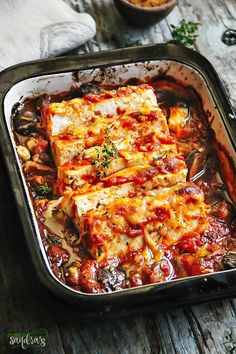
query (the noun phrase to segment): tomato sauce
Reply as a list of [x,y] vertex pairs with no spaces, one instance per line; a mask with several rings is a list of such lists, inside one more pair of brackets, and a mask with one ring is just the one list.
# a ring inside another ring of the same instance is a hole
[[[133,151],[148,152],[156,151],[163,144],[176,144],[179,156],[170,158],[164,156],[149,169],[140,170],[131,177],[117,175],[108,177],[101,182],[105,188],[131,182],[140,185],[153,179],[157,173],[176,173],[186,161],[188,168],[188,179],[193,179],[196,186],[188,186],[178,190],[177,196],[188,197],[186,205],[197,202],[193,195],[201,193],[207,204],[212,204],[209,208],[208,229],[200,233],[196,230],[185,233],[179,241],[167,247],[164,243],[160,247],[161,260],[158,262],[153,259],[144,265],[144,255],[145,249],[129,250],[129,242],[127,242],[127,252],[121,255],[119,259],[108,259],[96,260],[86,251],[94,247],[101,256],[103,240],[108,235],[89,234],[89,224],[87,233],[83,238],[83,246],[80,242],[80,236],[71,221],[66,218],[63,227],[63,236],[59,236],[46,226],[44,214],[49,201],[55,198],[52,189],[56,187],[55,168],[49,144],[41,123],[41,113],[49,102],[59,102],[77,97],[82,97],[92,104],[111,97],[120,97],[123,93],[119,90],[116,95],[107,93],[100,96],[103,89],[110,90],[119,88],[111,85],[105,86],[89,83],[86,88],[74,88],[69,91],[53,95],[44,94],[33,98],[27,98],[21,106],[15,105],[12,117],[16,144],[33,136],[37,143],[31,149],[32,160],[24,171],[38,221],[40,231],[48,258],[53,271],[60,280],[75,289],[94,294],[104,292],[190,276],[210,273],[224,269],[224,255],[229,251],[236,250],[236,227],[234,206],[225,196],[224,189],[215,176],[219,173],[219,164],[212,146],[216,144],[198,95],[191,87],[187,87],[167,76],[154,78],[142,86],[154,89],[161,108],[168,122],[172,109],[182,106],[188,109],[188,118],[180,131],[158,137],[153,133],[138,138],[133,144]],[[152,122],[159,118],[155,111],[146,116],[138,113],[131,113],[127,119],[121,121],[121,127],[135,130],[137,125],[146,120]],[[144,234],[144,222],[137,225],[129,225],[121,231],[132,240]],[[170,213],[165,207],[156,207],[153,217],[145,220],[148,224],[154,219],[164,224],[170,217]],[[92,164],[92,158],[80,160],[75,159],[61,167],[66,170],[69,165],[71,169]],[[95,173],[81,176],[85,182],[94,183],[98,181],[98,177]],[[116,216],[123,216],[133,211],[121,206],[116,211]],[[229,172],[229,177],[233,182],[232,160],[225,159]],[[144,84],[138,79],[134,78],[125,83],[132,85]],[[222,146],[218,145],[224,156],[228,154]],[[24,126],[23,116],[28,116],[27,125]],[[61,139],[70,140],[69,135],[62,135]],[[85,214],[82,218],[84,223],[89,223]],[[116,113],[123,114],[123,109],[119,108]],[[104,218],[110,218],[107,213]],[[60,221],[65,216],[60,215]],[[25,169],[26,164],[22,161]],[[228,175],[222,176],[227,179]]]

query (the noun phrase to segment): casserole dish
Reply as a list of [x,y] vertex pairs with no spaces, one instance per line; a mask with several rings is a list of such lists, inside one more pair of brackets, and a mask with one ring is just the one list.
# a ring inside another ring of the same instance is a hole
[[[147,76],[152,77],[168,75],[195,89],[201,97],[204,111],[208,113],[209,122],[216,138],[224,147],[230,162],[230,166],[234,174],[235,162],[235,117],[216,73],[208,61],[199,54],[184,48],[169,44],[132,48],[89,54],[77,57],[51,59],[23,64],[8,69],[1,73],[1,146],[24,229],[31,256],[36,277],[43,297],[49,298],[54,306],[58,305],[60,309],[70,307],[75,316],[80,318],[121,316],[142,311],[146,311],[158,307],[182,304],[235,295],[235,270],[226,270],[216,273],[193,276],[187,278],[121,290],[112,293],[88,294],[76,291],[60,282],[53,273],[49,265],[41,239],[33,207],[16,150],[11,122],[12,107],[18,102],[25,98],[39,95],[43,93],[56,93],[67,90],[76,82],[85,82],[94,81],[106,84],[121,85],[134,77],[141,79]],[[231,197],[235,201],[235,183],[231,181],[230,191]]]

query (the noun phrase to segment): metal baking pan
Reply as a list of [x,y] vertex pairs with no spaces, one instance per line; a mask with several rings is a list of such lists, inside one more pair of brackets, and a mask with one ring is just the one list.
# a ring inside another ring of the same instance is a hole
[[[1,106],[0,115],[1,147],[20,216],[33,267],[33,276],[38,286],[38,292],[48,303],[66,314],[80,319],[99,318],[121,316],[176,305],[193,303],[232,296],[236,295],[236,270],[226,270],[221,272],[185,278],[163,283],[154,284],[103,294],[88,294],[76,291],[63,284],[54,276],[49,265],[39,232],[32,205],[21,168],[20,162],[16,152],[10,118],[13,105],[26,97],[33,96],[44,93],[54,93],[69,90],[75,79],[81,82],[87,82],[93,79],[104,83],[121,84],[131,78],[167,74],[184,82],[195,89],[201,97],[204,109],[208,115],[217,140],[223,143],[232,159],[235,168],[236,165],[236,118],[220,81],[213,67],[204,57],[192,50],[170,44],[156,45],[122,49],[82,55],[42,60],[20,64],[7,69],[0,74],[0,96]],[[232,190],[232,197],[235,201],[236,192]]]

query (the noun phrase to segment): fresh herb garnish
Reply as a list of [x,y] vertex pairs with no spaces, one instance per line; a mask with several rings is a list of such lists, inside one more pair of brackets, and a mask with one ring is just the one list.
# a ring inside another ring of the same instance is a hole
[[105,141],[103,144],[100,149],[96,148],[96,153],[97,155],[95,159],[93,160],[92,165],[96,165],[98,171],[96,175],[98,177],[106,177],[106,170],[109,168],[111,161],[118,157],[118,151],[115,145],[111,140],[109,134],[109,132],[112,127],[108,128],[107,126],[106,131],[105,137]]
[[52,192],[52,188],[47,185],[47,182],[46,184],[37,186],[34,187],[34,191],[35,191],[37,195],[44,196],[48,195]]
[[200,23],[188,21],[187,22],[184,18],[177,26],[173,25],[171,25],[172,29],[172,34],[173,40],[170,41],[171,43],[180,44],[187,47],[193,45],[197,37],[196,31],[197,31],[200,24]]

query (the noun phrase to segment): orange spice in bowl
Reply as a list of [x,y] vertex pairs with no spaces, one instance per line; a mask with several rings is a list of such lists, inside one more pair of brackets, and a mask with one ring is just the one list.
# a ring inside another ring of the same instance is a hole
[[155,7],[165,4],[169,2],[169,0],[129,0],[127,1],[134,5],[142,7]]

